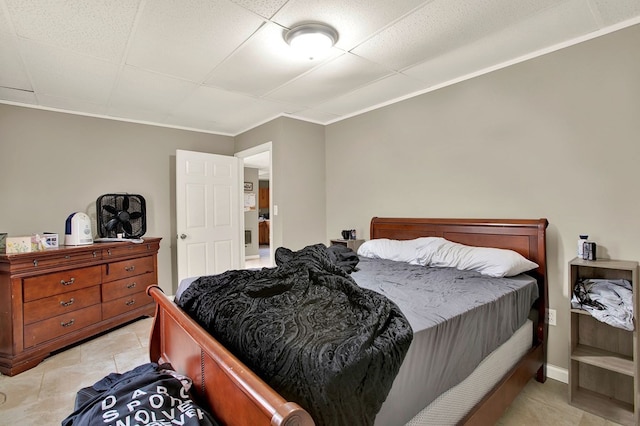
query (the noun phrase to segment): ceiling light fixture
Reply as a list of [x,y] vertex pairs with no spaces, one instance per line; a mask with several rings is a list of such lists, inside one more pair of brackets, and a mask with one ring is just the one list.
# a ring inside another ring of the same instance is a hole
[[284,33],[284,40],[295,50],[312,60],[324,56],[334,46],[338,39],[338,34],[336,30],[329,26],[317,23],[309,23],[294,27]]

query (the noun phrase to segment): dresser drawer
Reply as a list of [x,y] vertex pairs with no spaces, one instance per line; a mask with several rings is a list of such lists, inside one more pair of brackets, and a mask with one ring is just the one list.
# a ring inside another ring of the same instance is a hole
[[101,320],[101,305],[94,305],[89,307],[65,314],[56,316],[24,327],[24,346],[29,347],[37,345],[52,339],[57,338],[66,334],[80,330]]
[[108,282],[139,275],[154,271],[155,264],[153,256],[148,256],[146,257],[138,258],[109,263],[102,266],[102,282]]
[[137,255],[151,254],[156,252],[158,249],[158,244],[148,243],[145,242],[141,243],[121,243],[107,249],[104,249],[102,254],[105,259],[121,257],[129,257]]
[[55,316],[64,314],[78,310],[101,302],[100,286],[94,286],[79,290],[68,292],[29,302],[24,304],[23,312],[25,324],[30,324]]
[[143,291],[110,301],[102,303],[102,316],[104,320],[121,314],[130,311],[134,310],[153,303],[153,298],[147,295],[145,291]]
[[102,259],[101,258],[101,250],[94,250],[88,251],[85,249],[75,251],[73,250],[67,252],[58,254],[55,256],[47,256],[48,252],[44,251],[42,256],[36,256],[33,262],[34,266],[41,268],[71,265],[75,263]]
[[50,268],[67,266],[71,267],[76,264],[101,260],[102,254],[102,250],[93,250],[87,247],[75,247],[67,249],[50,249],[43,251],[10,255],[11,261],[11,268],[13,272],[20,272],[31,271],[36,273],[40,270],[46,270]]
[[156,275],[152,272],[144,274],[102,284],[102,300],[107,301],[119,298],[145,290],[149,285],[156,284]]
[[23,292],[24,301],[27,302],[43,298],[100,284],[101,280],[101,271],[100,266],[90,267],[41,275],[23,279]]

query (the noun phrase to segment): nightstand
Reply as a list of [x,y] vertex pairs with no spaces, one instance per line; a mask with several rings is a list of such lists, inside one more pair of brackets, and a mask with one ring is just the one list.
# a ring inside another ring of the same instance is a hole
[[[585,310],[571,308],[570,362],[569,369],[569,404],[624,425],[637,425],[640,418],[640,396],[638,392],[640,385],[640,351],[636,330],[630,331],[608,325],[595,319]],[[604,279],[627,279],[633,287],[633,309],[637,328],[637,311],[640,304],[640,294],[637,290],[638,274],[638,261],[600,260],[591,261],[577,258],[569,262],[569,295],[573,294],[576,283],[585,278]]]
[[342,239],[331,239],[330,242],[331,245],[342,245],[347,247],[351,249],[355,252],[357,252],[358,248],[366,241],[363,239],[348,240]]

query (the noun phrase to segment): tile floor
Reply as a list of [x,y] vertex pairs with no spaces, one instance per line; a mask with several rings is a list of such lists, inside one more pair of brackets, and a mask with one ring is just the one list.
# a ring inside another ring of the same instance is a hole
[[32,426],[59,425],[64,418],[73,411],[75,396],[78,389],[91,385],[111,372],[124,372],[149,361],[148,348],[152,318],[144,318],[86,342],[50,356],[37,366],[31,369],[12,377],[0,375],[0,425],[19,425]]
[[245,259],[245,268],[248,269],[255,268],[270,267],[272,266],[270,258],[270,249],[268,245],[261,245],[259,248],[259,258],[253,259]]
[[[58,425],[73,409],[76,391],[83,387],[91,385],[111,372],[123,372],[148,361],[148,342],[152,318],[145,318],[121,327],[101,336],[53,355],[34,368],[13,377],[0,376],[0,425],[20,425],[37,426]],[[503,426],[560,425],[575,426],[612,426],[616,424],[567,405],[567,384],[549,379],[543,384],[531,381],[497,424]]]

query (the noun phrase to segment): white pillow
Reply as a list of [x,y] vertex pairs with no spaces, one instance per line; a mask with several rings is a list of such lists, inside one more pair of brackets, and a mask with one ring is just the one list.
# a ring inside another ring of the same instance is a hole
[[418,265],[427,265],[431,262],[431,258],[441,245],[445,243],[445,239],[437,237],[422,237],[417,239],[409,240],[374,239],[364,242],[358,249],[358,255],[366,257],[392,260],[405,262]]
[[432,257],[430,266],[450,267],[454,267],[460,270],[474,270],[491,277],[510,277],[537,268],[539,265],[527,259],[515,251],[505,249],[478,247],[468,246],[452,242],[445,240],[446,242],[440,246],[436,253]]

